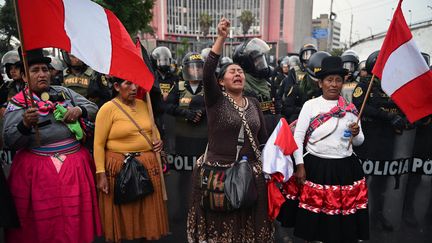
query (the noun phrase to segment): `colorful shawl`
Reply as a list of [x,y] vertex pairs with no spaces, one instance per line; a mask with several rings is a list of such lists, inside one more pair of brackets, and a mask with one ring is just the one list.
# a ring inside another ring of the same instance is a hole
[[344,117],[346,114],[346,112],[350,112],[356,115],[357,117],[358,113],[356,107],[351,103],[348,104],[345,99],[341,96],[339,96],[338,102],[336,106],[332,108],[329,112],[321,114],[318,115],[311,119],[310,123],[305,135],[305,139],[304,144],[308,144],[307,143],[311,136],[314,131],[320,126],[333,117],[340,118]]

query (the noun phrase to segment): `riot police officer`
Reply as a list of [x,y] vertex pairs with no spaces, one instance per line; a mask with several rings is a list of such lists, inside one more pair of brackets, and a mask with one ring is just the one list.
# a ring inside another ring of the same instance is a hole
[[318,51],[315,45],[308,43],[310,44],[305,44],[299,51],[300,69],[297,73],[297,80],[299,81],[304,80],[304,77],[306,73],[306,70],[309,60],[313,54],[317,52]]
[[165,111],[167,108],[167,101],[169,94],[175,86],[179,81],[179,77],[177,74],[177,66],[175,61],[172,57],[172,53],[167,47],[163,46],[156,47],[151,53],[150,58],[155,76],[155,83],[159,88],[162,95],[162,101],[160,102],[161,108],[161,112],[160,116],[156,118],[156,122],[160,130],[162,138],[164,142],[164,150],[169,154],[175,153],[175,117],[169,114],[165,113]]
[[51,75],[50,85],[61,85],[63,82],[63,73],[64,67],[63,63],[58,57],[50,56],[49,56],[51,59],[51,61],[49,65],[48,64]]
[[[415,123],[416,125],[416,132],[414,146],[413,157],[425,161],[432,158],[432,116],[426,116]],[[415,215],[415,208],[414,206],[416,194],[422,180],[422,175],[420,174],[410,173],[408,176],[404,198],[402,212],[402,219],[405,224],[411,227],[417,227],[419,223]],[[421,52],[422,55],[425,61],[428,66],[430,65],[430,58],[429,54]],[[431,213],[431,209],[432,204],[430,204],[427,213]],[[431,222],[432,222],[430,218],[424,217]]]
[[[7,97],[3,97],[2,100],[8,100],[11,98],[23,89],[25,85],[22,79],[21,73],[22,65],[21,61],[20,60],[19,55],[17,50],[13,50],[4,54],[1,61],[2,65],[5,69],[6,74],[8,78],[12,80],[12,81],[7,84],[5,83],[4,89],[2,90],[7,89]],[[2,93],[6,94],[6,91],[2,92]],[[6,105],[3,101],[3,106]]]
[[348,70],[348,74],[345,77],[343,87],[341,92],[343,97],[349,102],[351,102],[352,98],[352,93],[357,84],[356,80],[359,73],[358,70],[359,59],[358,55],[355,51],[351,50],[346,50],[341,56],[341,57],[343,63],[343,67]]
[[187,197],[185,196],[190,187],[190,178],[194,164],[199,157],[204,153],[207,142],[207,121],[204,100],[204,92],[202,83],[204,62],[200,54],[195,52],[188,52],[182,60],[183,69],[182,70],[184,80],[175,84],[168,97],[167,109],[167,113],[175,116],[176,121],[175,126],[175,154],[171,158],[172,163],[171,168],[174,169],[168,179],[168,192],[177,194],[174,197],[178,199],[172,207],[174,212],[173,217],[173,224],[178,224],[178,228],[184,228],[182,238],[177,240],[181,242],[186,241],[186,235]]
[[245,73],[246,83],[244,89],[244,95],[254,97],[260,102],[262,112],[263,112],[266,122],[266,127],[268,131],[272,131],[277,124],[280,113],[280,106],[276,96],[275,87],[270,81],[271,69],[268,64],[266,58],[266,54],[270,51],[270,47],[262,40],[258,38],[254,38],[236,47],[233,56],[233,61],[241,66]]
[[[375,64],[379,51],[375,51],[367,58],[365,66],[368,76],[360,78],[360,81],[354,90],[352,100],[359,111],[365,97],[369,82],[373,82],[371,90],[363,112],[361,123],[365,138],[364,143],[360,146],[355,148],[355,152],[361,160],[382,161],[401,158],[395,158],[396,141],[402,132],[407,128],[408,124],[407,120],[405,116],[390,98],[381,88],[380,80],[377,78],[371,81],[372,70]],[[384,194],[387,188],[389,180],[389,176],[381,175],[371,175],[369,179],[369,197],[371,212],[371,221],[372,227],[381,226],[384,230],[393,231],[393,225],[388,219],[384,212]]]
[[73,55],[66,52],[62,51],[63,58],[67,65],[67,67],[63,72],[63,82],[62,86],[69,88],[73,90],[86,98],[91,101],[95,103],[100,107],[106,102],[110,100],[112,95],[109,84],[109,76],[102,74],[96,72],[82,61]]
[[167,99],[168,95],[174,86],[179,80],[179,77],[171,70],[172,68],[171,63],[172,65],[172,56],[171,52],[167,47],[163,46],[159,46],[153,50],[150,56],[152,63],[153,67],[156,71],[156,80],[159,85],[164,101],[168,100]]

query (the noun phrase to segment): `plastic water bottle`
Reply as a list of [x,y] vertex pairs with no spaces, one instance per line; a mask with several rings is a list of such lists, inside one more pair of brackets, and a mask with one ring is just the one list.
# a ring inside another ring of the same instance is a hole
[[350,129],[349,128],[349,124],[351,124],[351,122],[350,122],[348,123],[347,124],[346,129],[344,131],[343,135],[341,139],[345,140],[349,140],[352,135],[352,133]]

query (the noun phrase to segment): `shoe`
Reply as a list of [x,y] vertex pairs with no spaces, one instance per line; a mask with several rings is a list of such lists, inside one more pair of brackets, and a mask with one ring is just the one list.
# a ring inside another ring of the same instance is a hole
[[384,216],[382,213],[378,213],[376,217],[377,217],[377,220],[381,226],[382,226],[383,230],[387,231],[391,231],[390,232],[394,230],[393,226],[389,220],[385,217]]

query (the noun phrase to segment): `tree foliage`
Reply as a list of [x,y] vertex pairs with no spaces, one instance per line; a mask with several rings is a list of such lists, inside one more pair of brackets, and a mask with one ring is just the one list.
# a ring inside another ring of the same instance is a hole
[[0,52],[4,53],[5,52],[12,49],[13,48],[10,44],[11,38],[13,37],[18,38],[18,32],[16,22],[14,5],[12,0],[6,0],[4,5],[2,7],[1,5],[0,14]]
[[129,34],[133,36],[140,30],[146,33],[154,34],[154,30],[151,28],[150,23],[153,17],[152,11],[154,4],[155,0],[97,0],[93,0],[93,1],[110,10],[116,15],[123,24],[127,30]]
[[209,30],[211,26],[213,21],[212,22],[212,17],[207,13],[202,13],[199,18],[199,23],[201,31],[202,32],[204,37],[208,35],[209,34]]
[[250,10],[245,10],[241,13],[240,17],[240,21],[242,25],[243,36],[244,35],[246,35],[251,27],[255,20],[255,16],[253,14]]
[[333,56],[341,56],[344,51],[344,49],[342,48],[335,48],[329,53]]

